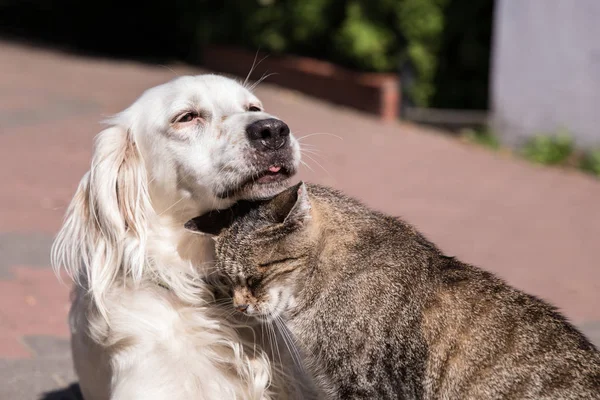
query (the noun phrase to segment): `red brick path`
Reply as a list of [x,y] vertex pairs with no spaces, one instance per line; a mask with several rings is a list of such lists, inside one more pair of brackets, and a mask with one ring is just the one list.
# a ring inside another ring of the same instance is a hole
[[[313,170],[302,171],[302,178],[339,187],[376,208],[405,217],[450,254],[498,273],[513,284],[553,302],[600,344],[600,182],[575,172],[536,167],[520,161],[505,158],[414,126],[396,123],[383,124],[372,118],[264,84],[257,91],[269,111],[285,119],[302,142],[316,146],[319,156],[307,151],[304,159]],[[0,285],[0,399],[37,399],[43,392],[63,388],[75,379],[71,369],[66,323],[68,287],[57,282],[48,266],[49,247],[77,183],[89,165],[92,137],[101,129],[97,121],[128,106],[144,89],[175,77],[168,68],[131,63],[82,58],[0,42]],[[172,67],[179,74],[200,72],[187,67]],[[70,390],[46,398],[74,398]]]

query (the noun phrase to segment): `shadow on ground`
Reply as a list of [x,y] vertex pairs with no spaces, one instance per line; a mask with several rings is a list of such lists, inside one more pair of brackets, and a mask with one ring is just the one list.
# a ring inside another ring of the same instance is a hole
[[49,392],[44,393],[38,400],[83,400],[83,398],[79,388],[78,384],[74,383],[67,388]]

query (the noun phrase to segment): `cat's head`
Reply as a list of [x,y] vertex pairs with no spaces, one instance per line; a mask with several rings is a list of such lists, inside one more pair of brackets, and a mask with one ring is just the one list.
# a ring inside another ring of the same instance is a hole
[[317,241],[316,229],[310,200],[305,184],[301,182],[270,199],[252,202],[243,200],[227,210],[213,211],[186,222],[185,228],[213,236],[216,243],[216,270],[224,278],[230,290],[234,306],[238,311],[261,320],[270,320],[285,311],[295,300],[295,295],[302,284],[301,279]]

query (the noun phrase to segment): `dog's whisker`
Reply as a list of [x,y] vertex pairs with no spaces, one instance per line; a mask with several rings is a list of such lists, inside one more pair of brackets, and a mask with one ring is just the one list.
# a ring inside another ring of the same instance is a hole
[[315,147],[307,147],[301,146],[300,149],[302,151],[306,151],[315,154],[321,154],[321,152],[319,148]]
[[[313,163],[317,164],[318,163],[317,160],[312,156],[320,158],[321,161],[323,162],[327,161],[327,159],[320,155],[315,155],[314,153],[311,157],[311,155],[304,152],[302,152],[302,156],[309,160]],[[322,170],[323,168],[323,167],[318,165]]]
[[271,76],[276,75],[278,75],[279,74],[275,72],[271,73],[268,73],[268,74],[265,72],[262,77],[253,84],[248,90],[252,92],[253,91],[254,91],[256,87],[266,79]]
[[319,132],[315,133],[309,134],[296,138],[299,141],[311,137],[321,135],[331,136],[341,140],[344,140],[341,136],[330,133],[324,132]]
[[320,163],[308,154],[303,154],[315,163],[325,172],[330,176],[332,176],[331,175],[327,169],[323,167]]
[[305,161],[301,160],[300,159],[301,164],[305,166],[307,168],[312,172],[314,173],[315,172],[312,167],[309,166]]
[[301,149],[301,153],[304,154],[309,154],[313,155],[317,157],[324,158],[322,154],[319,152],[315,150],[307,149]]
[[303,148],[312,148],[316,149],[321,148],[318,146],[313,144],[305,143],[299,143],[300,147]]
[[[268,54],[263,57],[257,64],[256,62],[257,58],[260,51],[260,48],[256,50],[255,56],[252,65],[242,85],[243,87],[247,88],[247,84],[251,75],[255,68],[259,66],[261,62],[265,60],[269,56]],[[252,91],[251,89],[248,90]]]
[[162,64],[159,64],[158,66],[168,70],[178,77],[182,76],[179,74],[174,70],[172,68]]

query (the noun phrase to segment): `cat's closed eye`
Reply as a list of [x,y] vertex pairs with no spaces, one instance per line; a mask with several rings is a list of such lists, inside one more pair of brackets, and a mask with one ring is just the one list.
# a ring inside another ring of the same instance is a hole
[[276,260],[263,263],[259,264],[258,265],[260,269],[264,269],[272,266],[290,261],[296,260],[299,258],[295,257],[288,257],[286,258],[278,259]]
[[255,288],[258,283],[258,279],[257,279],[253,277],[250,277],[246,279],[246,285],[250,288]]

